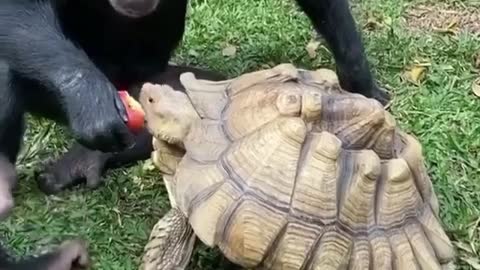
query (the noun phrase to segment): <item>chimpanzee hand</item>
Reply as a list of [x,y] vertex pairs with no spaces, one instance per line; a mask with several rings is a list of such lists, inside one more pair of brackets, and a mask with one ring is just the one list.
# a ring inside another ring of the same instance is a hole
[[86,246],[86,242],[79,240],[65,241],[59,248],[59,255],[56,261],[51,264],[48,269],[57,270],[77,270],[88,269],[90,265],[90,260],[88,252]]
[[128,119],[126,109],[123,104],[117,91],[109,81],[102,79],[85,78],[86,83],[80,83],[72,90],[68,90],[65,100],[68,120],[72,131],[78,142],[91,149],[98,150],[105,152],[116,152],[133,146],[134,142],[133,136],[128,129],[126,123]]
[[[337,67],[337,74],[339,81],[341,87],[346,90],[350,92],[357,93],[361,94],[369,98],[375,99],[380,102],[383,106],[387,106],[391,101],[391,97],[389,93],[384,89],[378,86],[378,85],[373,79],[367,68],[362,68],[357,67],[355,70],[358,72],[349,72],[346,68]],[[350,68],[354,67],[351,64]]]
[[79,239],[66,241],[54,250],[36,257],[26,258],[8,264],[6,269],[10,269],[47,270],[84,270],[89,269],[91,264],[87,248],[87,243]]
[[76,185],[82,182],[85,182],[87,187],[92,189],[98,187],[102,182],[102,174],[105,168],[105,164],[107,160],[112,154],[104,153],[97,151],[90,150],[79,144],[75,144],[71,149],[57,160],[50,160],[45,163],[46,167],[41,171],[37,172],[38,174],[36,178],[40,190],[47,194],[54,194],[60,192],[65,189]]

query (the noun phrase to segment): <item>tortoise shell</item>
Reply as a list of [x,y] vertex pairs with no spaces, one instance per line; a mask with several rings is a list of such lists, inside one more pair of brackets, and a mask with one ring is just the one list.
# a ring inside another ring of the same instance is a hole
[[218,82],[198,80],[190,73],[182,74],[181,80],[194,107],[202,119],[194,123],[184,143],[186,153],[178,165],[174,180],[173,195],[179,208],[188,218],[195,233],[206,245],[218,247],[229,260],[248,268],[283,269],[412,269],[439,269],[453,258],[453,248],[440,223],[438,216],[439,206],[425,167],[420,144],[414,137],[399,130],[392,116],[376,100],[342,90],[334,73],[328,70],[306,71],[284,63],[271,69],[248,73],[231,80]]

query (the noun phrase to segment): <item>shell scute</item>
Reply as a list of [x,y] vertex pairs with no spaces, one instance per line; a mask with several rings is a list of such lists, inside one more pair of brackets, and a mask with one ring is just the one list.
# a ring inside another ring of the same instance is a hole
[[271,207],[265,202],[245,196],[235,204],[229,206],[234,210],[228,211],[230,213],[225,224],[223,236],[218,245],[220,249],[229,259],[235,263],[239,263],[247,267],[254,267],[259,266],[265,256],[271,249],[277,238],[284,229],[287,222],[287,218],[285,213]]
[[298,160],[304,139],[306,135],[306,128],[302,120],[295,118],[278,118],[255,132],[233,143],[221,158],[221,164],[228,173],[230,179],[243,188],[259,195],[274,204],[284,205],[282,207],[288,207],[295,182]]
[[342,166],[342,170],[350,171],[351,173],[345,174],[349,179],[338,179],[338,181],[344,181],[347,186],[344,188],[345,192],[341,196],[338,208],[338,221],[340,222],[350,230],[354,232],[365,232],[375,225],[375,206],[374,201],[378,177],[380,176],[380,160],[374,152],[370,150],[364,150],[347,153],[351,156],[347,160],[352,163],[346,166]]
[[413,252],[409,241],[404,231],[400,229],[398,232],[389,236],[390,245],[393,251],[396,256],[394,256],[393,265],[393,269],[405,269],[420,270],[420,267],[417,261]]
[[180,75],[180,80],[197,112],[200,116],[204,118],[216,120],[220,119],[222,111],[228,101],[226,90],[227,85],[232,81],[229,80],[217,82],[196,79],[193,73],[188,72]]
[[[299,116],[301,109],[301,91],[296,84],[288,85],[282,83],[262,84],[254,85],[252,88],[239,93],[231,99],[225,107],[222,117],[225,126],[225,130],[228,136],[232,140],[236,140],[260,128],[267,123],[281,116]],[[297,98],[291,99],[296,96]]]
[[305,225],[291,220],[287,225],[285,231],[278,240],[277,244],[273,247],[274,249],[265,260],[263,264],[264,268],[269,269],[283,269],[294,270],[301,269],[305,263],[309,258],[312,251],[314,249],[317,237],[321,234],[321,229],[317,227],[305,226]]
[[289,64],[281,64],[271,69],[268,69],[256,71],[248,73],[242,75],[240,81],[238,78],[232,81],[226,90],[229,97],[233,97],[239,93],[246,91],[252,91],[252,89],[262,89],[260,88],[255,88],[255,86],[261,85],[265,86],[269,84],[273,84],[284,83],[290,81],[295,81],[299,78],[299,74],[298,70],[293,65]]
[[313,255],[312,265],[306,269],[317,270],[330,270],[347,269],[353,248],[353,242],[351,236],[341,231],[332,230],[326,232],[320,237],[319,241],[318,246]]
[[393,141],[395,130],[395,122],[388,112],[385,111],[376,101],[362,97],[358,97],[347,95],[333,95],[329,96],[324,96],[323,100],[321,118],[315,121],[314,126],[314,130],[319,130],[331,132],[341,139],[344,148],[349,149],[373,149],[382,158],[392,158],[393,154],[391,145]]
[[208,191],[211,187],[219,184],[225,182],[226,175],[216,163],[200,163],[190,158],[186,155],[180,162],[176,173],[174,177],[173,183],[175,183],[175,196],[177,199],[177,203],[180,209],[188,216],[191,212],[191,210],[197,202],[195,199],[199,197],[203,192]]
[[358,238],[354,239],[354,244],[352,254],[350,258],[349,267],[348,269],[354,270],[358,270],[371,269],[370,267],[372,263],[371,260],[371,256],[370,245],[367,238],[365,237],[356,237]]
[[201,163],[216,162],[222,153],[227,149],[231,142],[227,137],[223,129],[222,121],[205,119],[205,120],[193,123],[189,134],[184,143],[186,150],[187,148],[189,157]]
[[[224,225],[221,221],[225,219],[225,214],[229,206],[234,204],[244,193],[238,189],[228,180],[218,185],[213,185],[210,190],[207,189],[203,192],[199,194],[195,200],[196,204],[192,205],[192,209],[189,218],[190,223],[196,234],[201,240],[205,244],[212,247],[218,243],[222,236],[220,232],[223,232]],[[205,222],[205,220],[210,220],[213,222]]]
[[338,138],[331,134],[326,132],[320,133],[311,133],[308,138],[304,146],[304,151],[299,164],[295,187],[292,197],[291,211],[293,215],[304,215],[316,217],[321,220],[321,224],[327,224],[335,221],[337,212],[337,198],[336,187],[339,164],[337,159],[341,150],[341,142]]
[[379,227],[387,229],[397,226],[405,222],[409,219],[417,217],[417,211],[424,208],[423,202],[416,188],[413,176],[405,160],[401,159],[392,159],[382,163],[382,177],[379,186],[378,196],[376,202],[376,222]]
[[372,264],[372,269],[377,270],[391,270],[393,267],[393,252],[391,248],[390,243],[385,233],[379,232],[373,232],[369,237],[370,248],[371,252]]

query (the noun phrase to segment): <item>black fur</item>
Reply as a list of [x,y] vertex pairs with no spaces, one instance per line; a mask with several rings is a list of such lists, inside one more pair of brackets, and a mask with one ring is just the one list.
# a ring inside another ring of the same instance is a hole
[[[0,92],[0,153],[8,158],[11,162],[15,162],[23,132],[23,114],[28,111],[65,123],[69,126],[78,142],[70,151],[38,177],[39,186],[45,193],[54,193],[83,180],[91,187],[96,187],[100,183],[101,173],[107,168],[119,166],[149,157],[151,149],[151,137],[146,131],[135,137],[127,132],[124,122],[125,112],[114,90],[128,86],[132,92],[134,86],[146,81],[157,82],[164,80],[155,76],[163,72],[173,51],[183,36],[184,31],[187,0],[1,0],[0,5]],[[376,84],[371,74],[360,37],[349,9],[347,0],[296,0],[316,28],[325,38],[335,57],[341,84],[345,89],[375,98],[385,104],[389,97]],[[129,149],[135,140],[135,146]]]

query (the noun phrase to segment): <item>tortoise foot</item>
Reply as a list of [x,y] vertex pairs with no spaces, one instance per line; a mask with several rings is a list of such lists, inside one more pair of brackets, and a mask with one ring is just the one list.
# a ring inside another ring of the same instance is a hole
[[140,270],[182,270],[186,269],[191,257],[196,238],[192,228],[189,224],[187,219],[180,210],[173,208],[155,225],[150,235],[149,241],[145,247]]

